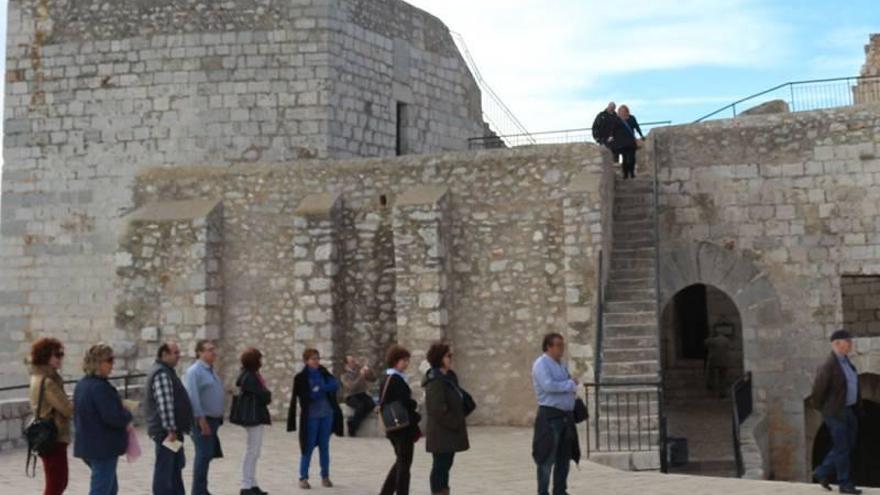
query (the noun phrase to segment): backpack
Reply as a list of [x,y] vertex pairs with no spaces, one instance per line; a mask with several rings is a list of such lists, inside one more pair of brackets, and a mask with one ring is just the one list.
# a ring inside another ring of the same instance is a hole
[[27,442],[28,448],[26,468],[26,476],[35,477],[36,466],[37,462],[36,457],[49,452],[57,442],[58,434],[57,426],[51,417],[43,418],[40,417],[45,389],[45,383],[48,378],[44,376],[41,381],[37,407],[34,413],[34,417],[29,421],[24,429],[24,436]]

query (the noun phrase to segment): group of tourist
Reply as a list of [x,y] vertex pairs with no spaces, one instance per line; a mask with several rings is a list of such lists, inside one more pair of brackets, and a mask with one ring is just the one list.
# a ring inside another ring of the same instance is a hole
[[[60,340],[42,337],[32,345],[31,401],[36,418],[50,418],[56,429],[51,448],[39,452],[45,469],[45,495],[63,494],[68,482],[67,448],[71,440],[71,419],[75,422],[74,456],[83,460],[91,470],[90,495],[112,495],[120,492],[116,475],[118,458],[131,450],[133,406],[123,401],[109,380],[115,360],[112,348],[100,343],[87,350],[83,363],[84,377],[77,382],[72,401],[67,397],[60,371],[65,353]],[[195,448],[191,495],[208,495],[208,474],[211,460],[224,456],[218,434],[226,411],[224,385],[213,367],[219,354],[215,343],[204,339],[195,345],[196,359],[180,379],[175,370],[182,356],[179,346],[172,341],[159,344],[155,362],[146,375],[141,405],[147,432],[155,448],[152,493],[181,495],[186,493],[182,476],[185,460],[183,442],[189,435]],[[470,395],[462,389],[452,368],[452,351],[448,344],[434,343],[426,353],[430,368],[421,381],[425,391],[426,432],[420,431],[420,416],[405,374],[411,358],[408,350],[395,344],[388,350],[379,406],[396,403],[405,406],[409,421],[405,428],[385,431],[394,449],[395,460],[382,485],[381,494],[408,494],[415,442],[425,435],[427,451],[434,455],[429,485],[433,494],[449,494],[449,475],[455,454],[469,448],[465,417],[477,407]],[[303,369],[295,375],[286,430],[298,431],[300,451],[299,488],[310,489],[309,475],[312,453],[318,448],[322,487],[331,487],[329,442],[332,434],[343,436],[343,415],[336,397],[341,384],[320,361],[320,353],[313,348],[303,352]],[[263,355],[258,349],[248,348],[240,356],[241,371],[235,381],[236,389],[228,419],[246,431],[246,446],[241,463],[241,495],[267,494],[257,484],[256,469],[261,450],[264,426],[272,423],[268,407],[273,397],[260,371]],[[377,380],[375,372],[348,355],[342,381],[346,390],[345,400],[355,412],[348,422],[349,434],[353,437],[361,423],[378,405],[368,393],[368,384]]]
[[[612,153],[615,163],[620,163],[622,167],[622,174],[624,179],[635,178],[636,156],[637,149],[645,138],[635,116],[630,113],[628,106],[622,104],[618,109],[614,102],[609,102],[606,108],[595,117],[592,128],[592,134],[595,141],[600,144],[607,147]],[[640,140],[635,137],[637,133]]]

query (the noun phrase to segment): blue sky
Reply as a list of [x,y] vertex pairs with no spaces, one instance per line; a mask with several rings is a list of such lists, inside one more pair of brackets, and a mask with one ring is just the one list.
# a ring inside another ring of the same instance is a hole
[[[863,48],[870,32],[880,32],[880,0],[646,0],[626,3],[603,0],[408,0],[413,4],[435,14],[464,37],[486,80],[531,132],[590,126],[594,114],[610,99],[629,104],[641,121],[664,120],[687,122],[735,99],[790,80],[857,75],[864,58]],[[5,40],[6,0],[0,0],[0,31]]]
[[658,120],[688,122],[729,102],[787,81],[857,75],[864,60],[864,48],[870,32],[880,32],[880,5],[877,0],[769,0],[647,0],[640,2],[609,2],[605,0],[409,0],[414,4],[433,13],[465,38],[485,78],[531,132],[589,126],[595,113],[609,100],[629,104],[641,121]]

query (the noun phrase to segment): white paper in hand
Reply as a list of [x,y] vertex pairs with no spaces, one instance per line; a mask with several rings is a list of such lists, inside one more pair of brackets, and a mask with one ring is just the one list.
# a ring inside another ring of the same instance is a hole
[[183,444],[178,440],[171,441],[166,439],[162,444],[165,447],[172,451],[172,452],[176,453],[182,448]]

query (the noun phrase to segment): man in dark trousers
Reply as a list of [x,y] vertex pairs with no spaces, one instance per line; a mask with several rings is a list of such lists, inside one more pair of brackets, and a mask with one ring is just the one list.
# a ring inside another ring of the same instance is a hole
[[[167,342],[160,345],[157,354],[157,360],[149,372],[145,383],[144,404],[144,412],[148,433],[155,445],[155,461],[153,483],[153,495],[185,495],[182,473],[185,461],[182,443],[184,436],[190,432],[193,421],[192,409],[188,395],[175,371],[180,358],[180,351],[177,343]],[[180,447],[175,452],[174,447]]]
[[831,335],[832,352],[823,364],[818,368],[812,394],[813,405],[822,412],[823,418],[832,440],[832,448],[814,474],[824,489],[831,491],[830,478],[835,473],[840,493],[849,494],[860,494],[850,476],[851,455],[856,445],[858,428],[858,411],[861,399],[858,372],[847,356],[853,349],[852,336],[845,330],[838,330]]
[[592,134],[595,141],[603,146],[607,146],[614,125],[618,118],[616,111],[616,104],[613,102],[609,102],[605,110],[598,113],[594,120],[592,127]]
[[565,351],[565,340],[559,333],[550,333],[544,337],[542,345],[543,354],[535,360],[532,370],[533,384],[539,406],[535,421],[532,451],[533,459],[537,465],[538,495],[550,495],[551,475],[553,483],[552,495],[567,495],[567,479],[571,460],[579,463],[580,453],[574,415],[578,383],[570,375],[566,366],[562,361]]

